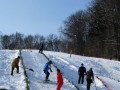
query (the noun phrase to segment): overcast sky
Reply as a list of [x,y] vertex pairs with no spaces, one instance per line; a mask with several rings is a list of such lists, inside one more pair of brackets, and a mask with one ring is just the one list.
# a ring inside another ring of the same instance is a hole
[[89,4],[91,0],[0,0],[0,31],[4,34],[11,34],[17,32],[18,32],[22,33],[26,35],[30,34],[34,35],[35,34],[39,34],[45,36],[49,35],[50,34],[57,34],[58,36],[59,30],[58,32],[59,27],[63,25],[63,21],[66,20],[67,17],[76,12],[80,10],[82,10],[86,9]]

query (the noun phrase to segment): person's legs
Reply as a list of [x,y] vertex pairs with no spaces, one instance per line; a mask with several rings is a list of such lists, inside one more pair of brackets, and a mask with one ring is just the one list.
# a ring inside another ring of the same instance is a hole
[[60,88],[58,84],[56,90],[60,90]]
[[84,82],[84,74],[82,77],[82,85]]
[[90,87],[91,83],[89,79],[87,79],[87,90],[90,90]]
[[60,87],[60,90],[63,84],[62,82],[59,87]]
[[44,72],[46,76],[45,75],[45,79],[46,81],[47,73],[45,70]]
[[46,75],[46,80],[48,80],[50,74],[47,70]]
[[13,75],[14,67],[12,67],[11,74],[12,75]]
[[87,90],[89,90],[89,83],[87,81]]
[[17,73],[19,73],[19,66],[15,67],[17,68]]
[[79,85],[81,80],[81,75],[79,75],[78,82]]
[[90,87],[91,83],[88,83],[87,86],[88,87],[87,90],[90,90]]
[[58,83],[56,90],[60,90],[63,84],[64,83]]

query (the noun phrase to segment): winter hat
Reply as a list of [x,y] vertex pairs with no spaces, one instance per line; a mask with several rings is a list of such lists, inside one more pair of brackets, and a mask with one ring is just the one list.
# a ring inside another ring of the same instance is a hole
[[92,71],[92,68],[90,68],[90,71]]
[[52,64],[52,61],[50,59],[49,63]]
[[20,56],[18,56],[18,59],[20,59]]
[[60,69],[57,68],[57,71],[60,72]]

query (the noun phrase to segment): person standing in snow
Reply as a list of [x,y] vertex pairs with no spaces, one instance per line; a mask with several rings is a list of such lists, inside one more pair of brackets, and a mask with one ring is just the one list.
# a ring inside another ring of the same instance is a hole
[[90,70],[86,72],[86,76],[87,84],[87,90],[90,90],[90,86],[91,84],[94,80],[94,74],[92,68],[90,68]]
[[12,66],[11,75],[13,75],[14,68],[18,69],[17,70],[17,73],[19,73],[19,64],[20,56],[18,56],[18,57],[14,59],[11,65]]
[[40,49],[39,48],[39,53],[42,53],[43,52],[44,44],[42,42]]
[[[80,81],[82,85],[84,82],[84,76],[86,72],[86,68],[85,68],[83,63],[82,62],[81,67],[79,67],[78,73],[79,77],[78,80],[78,84],[80,84]],[[82,77],[82,82],[81,80]]]
[[51,66],[52,62],[53,61],[50,61],[46,63],[43,70],[46,76],[45,79],[45,81],[48,81],[49,75],[50,75],[49,70],[52,72]]
[[57,70],[57,86],[56,90],[60,90],[63,84],[63,79],[62,74],[58,68]]

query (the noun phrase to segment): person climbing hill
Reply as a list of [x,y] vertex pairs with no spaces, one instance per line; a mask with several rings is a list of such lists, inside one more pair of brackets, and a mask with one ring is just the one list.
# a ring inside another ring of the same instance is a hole
[[63,84],[63,79],[61,71],[58,69],[57,70],[57,86],[56,90],[60,90]]
[[90,90],[91,83],[93,83],[94,79],[94,74],[92,68],[90,68],[89,71],[86,72],[86,76],[87,84],[87,90]]
[[52,73],[52,71],[51,67],[52,61],[50,61],[46,63],[43,70],[46,76],[45,78],[45,82],[46,81],[50,80],[48,79],[50,74],[49,69]]
[[17,70],[17,73],[19,73],[19,64],[20,56],[18,56],[18,57],[14,59],[11,65],[12,69],[11,71],[11,75],[13,75],[14,68],[18,69]]
[[43,53],[44,45],[43,43],[42,43],[39,50],[39,53]]

